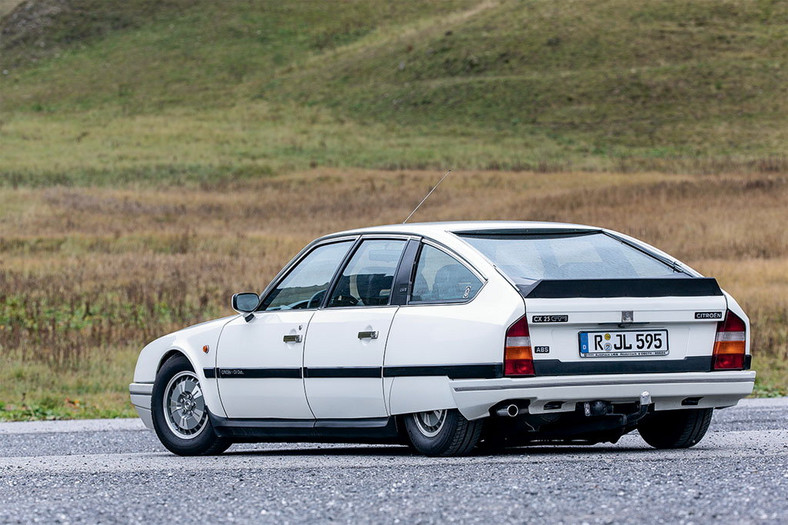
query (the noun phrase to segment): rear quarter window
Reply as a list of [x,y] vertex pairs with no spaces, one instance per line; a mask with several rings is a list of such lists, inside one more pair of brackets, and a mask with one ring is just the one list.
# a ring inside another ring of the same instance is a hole
[[466,302],[473,299],[481,288],[483,283],[473,272],[455,258],[436,248],[425,244],[422,248],[416,264],[412,290],[409,304]]

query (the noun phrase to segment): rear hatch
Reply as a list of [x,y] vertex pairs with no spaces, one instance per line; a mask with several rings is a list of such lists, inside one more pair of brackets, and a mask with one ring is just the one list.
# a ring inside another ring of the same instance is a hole
[[536,375],[556,375],[624,373],[709,371],[718,323],[723,319],[727,306],[725,297],[714,279],[702,278],[654,278],[649,279],[543,280],[529,287],[519,287],[524,296]]
[[553,375],[709,371],[718,323],[724,319],[728,303],[716,280],[697,276],[660,252],[608,231],[594,229],[566,228],[562,229],[457,232],[459,236],[484,255],[517,287],[524,299],[535,375]]

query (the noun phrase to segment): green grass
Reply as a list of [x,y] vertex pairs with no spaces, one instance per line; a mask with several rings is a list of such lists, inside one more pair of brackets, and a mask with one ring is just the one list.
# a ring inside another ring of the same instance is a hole
[[78,367],[54,367],[34,359],[22,360],[4,357],[0,361],[0,381],[2,396],[0,403],[0,421],[88,418],[135,417],[135,413],[128,400],[128,385],[132,380],[134,365],[140,349],[106,347],[91,353],[82,359]]
[[200,0],[155,2],[130,0],[121,7],[98,0],[85,0],[80,11],[61,15],[47,30],[43,49],[28,42],[0,50],[0,63],[9,73],[0,77],[0,138],[5,146],[0,182],[13,185],[173,183],[216,183],[317,166],[432,169],[588,170],[702,172],[783,171],[787,170],[788,116],[788,7],[781,1],[638,2],[625,0],[565,4],[547,1],[341,2],[235,2],[230,6]]

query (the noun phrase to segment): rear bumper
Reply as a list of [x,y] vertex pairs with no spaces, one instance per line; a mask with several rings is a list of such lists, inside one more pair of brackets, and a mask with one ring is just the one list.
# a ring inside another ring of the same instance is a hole
[[[528,401],[528,412],[534,414],[574,411],[577,402],[600,400],[615,402],[633,402],[638,400],[641,393],[649,391],[656,411],[689,408],[720,408],[734,405],[752,392],[756,373],[752,371],[723,371],[719,372],[694,372],[684,373],[565,376],[460,380],[451,381],[452,392],[458,409],[468,420],[488,416],[493,406],[504,401],[517,400]],[[691,400],[692,405],[686,405],[687,400]]]
[[153,383],[131,383],[129,387],[131,402],[145,426],[150,429],[153,429],[153,425],[151,411],[151,401],[152,397]]

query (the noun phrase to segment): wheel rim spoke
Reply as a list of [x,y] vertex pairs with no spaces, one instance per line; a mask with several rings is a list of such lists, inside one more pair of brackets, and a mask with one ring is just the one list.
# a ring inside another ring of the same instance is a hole
[[414,419],[419,430],[425,437],[433,437],[439,434],[445,421],[446,414],[446,410],[433,410],[435,411],[430,411],[414,414]]
[[164,403],[166,422],[172,432],[181,439],[192,439],[201,434],[202,430],[206,427],[208,418],[203,393],[197,378],[192,371],[183,371],[171,378],[165,390]]

